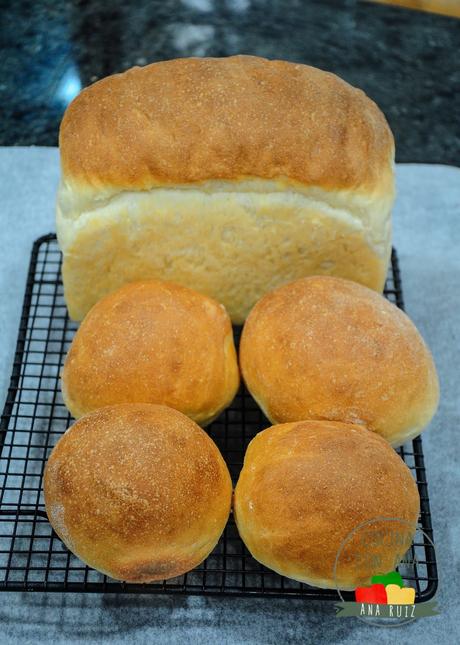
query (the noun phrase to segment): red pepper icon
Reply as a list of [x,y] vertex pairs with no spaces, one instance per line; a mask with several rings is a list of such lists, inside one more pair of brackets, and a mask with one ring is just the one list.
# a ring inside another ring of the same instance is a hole
[[367,587],[359,587],[355,589],[355,601],[359,603],[380,604],[387,604],[387,594],[384,584],[377,583]]

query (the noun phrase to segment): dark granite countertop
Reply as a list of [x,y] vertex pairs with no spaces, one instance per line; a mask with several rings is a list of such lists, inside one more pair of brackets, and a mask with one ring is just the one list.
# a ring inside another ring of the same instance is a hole
[[0,103],[3,114],[0,124],[0,145],[57,145],[59,121],[66,106],[80,88],[106,75],[152,61],[189,55],[223,56],[238,53],[246,53],[307,63],[336,73],[368,93],[384,111],[395,134],[398,161],[434,162],[460,165],[460,20],[447,17],[353,0],[306,1],[298,0],[145,0],[131,3],[124,0],[79,1],[75,0],[16,0],[3,3],[0,22]]

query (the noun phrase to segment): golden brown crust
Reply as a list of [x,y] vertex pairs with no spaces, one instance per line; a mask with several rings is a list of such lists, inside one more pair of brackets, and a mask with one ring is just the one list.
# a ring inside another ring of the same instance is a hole
[[180,413],[165,406],[126,404],[101,409],[80,419],[60,438],[47,463],[44,479],[45,508],[53,528],[69,549],[89,565],[114,578],[132,582],[148,582],[177,576],[197,566],[215,546],[224,528],[229,514],[232,488],[227,467],[215,444],[195,423]]
[[361,424],[380,434],[395,446],[420,433],[432,418],[438,404],[439,388],[435,365],[430,352],[416,328],[406,315],[382,296],[358,284],[338,278],[315,276],[297,280],[270,293],[258,302],[246,321],[240,347],[240,364],[243,377],[249,389],[274,424],[307,419],[324,419]]
[[227,58],[188,58],[156,63],[106,78],[83,90],[67,109],[60,129],[60,148],[64,180],[95,189],[147,189],[159,184],[185,184],[213,179],[241,179],[247,177],[277,179],[325,188],[391,192],[394,149],[392,134],[382,113],[366,95],[332,74],[304,65],[249,56],[236,56]]
[[152,280],[128,284],[98,302],[87,315],[75,336],[65,361],[62,376],[62,387],[65,404],[76,418],[103,406],[119,403],[150,403],[163,404],[177,409],[201,424],[209,423],[231,402],[239,386],[239,374],[231,324],[224,308],[215,301],[192,290],[175,284]]
[[[234,495],[234,513],[240,535],[251,553],[257,560],[281,574],[312,585],[330,588],[352,589],[361,584],[368,584],[372,575],[393,570],[412,541],[419,512],[419,497],[416,485],[408,468],[387,442],[377,435],[359,426],[326,421],[305,421],[274,426],[258,434],[249,445]],[[383,535],[400,538],[383,540],[380,546],[369,547],[368,535]],[[350,532],[368,520],[369,528],[360,529],[349,539]],[[337,562],[337,581],[334,576],[334,564],[344,541],[344,545]],[[391,518],[399,521],[391,523],[377,518]],[[379,556],[377,569],[373,556]]]

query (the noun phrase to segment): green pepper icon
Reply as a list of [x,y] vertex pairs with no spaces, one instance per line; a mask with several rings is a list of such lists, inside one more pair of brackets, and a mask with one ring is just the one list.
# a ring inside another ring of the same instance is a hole
[[374,575],[371,580],[372,584],[379,583],[385,586],[389,584],[394,584],[400,587],[404,587],[404,583],[400,573],[395,571],[392,571],[385,574]]

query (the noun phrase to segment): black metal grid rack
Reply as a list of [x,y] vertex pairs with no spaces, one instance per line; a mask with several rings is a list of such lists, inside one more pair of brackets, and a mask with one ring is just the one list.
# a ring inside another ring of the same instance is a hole
[[[231,518],[218,545],[204,563],[190,573],[168,581],[146,585],[120,583],[90,569],[68,551],[53,531],[45,513],[42,490],[42,478],[46,460],[52,448],[71,421],[60,394],[59,375],[63,360],[77,326],[67,316],[61,280],[61,257],[54,234],[37,239],[33,247],[11,380],[1,421],[0,498],[0,589],[87,592],[177,593],[210,595],[277,596],[337,600],[337,592],[315,588],[284,578],[265,568],[251,557],[241,541]],[[234,480],[238,477],[247,444],[258,431],[270,425],[243,386],[232,405],[210,426],[209,431],[225,457]],[[415,564],[405,566],[402,575],[416,590],[416,602],[425,601],[434,595],[437,585],[437,573],[434,549],[423,533],[418,531],[410,553]],[[399,450],[416,479],[421,499],[420,528],[432,539],[432,529],[421,439],[417,439]],[[393,250],[392,266],[385,290],[386,296],[401,308],[403,304],[397,257]]]

